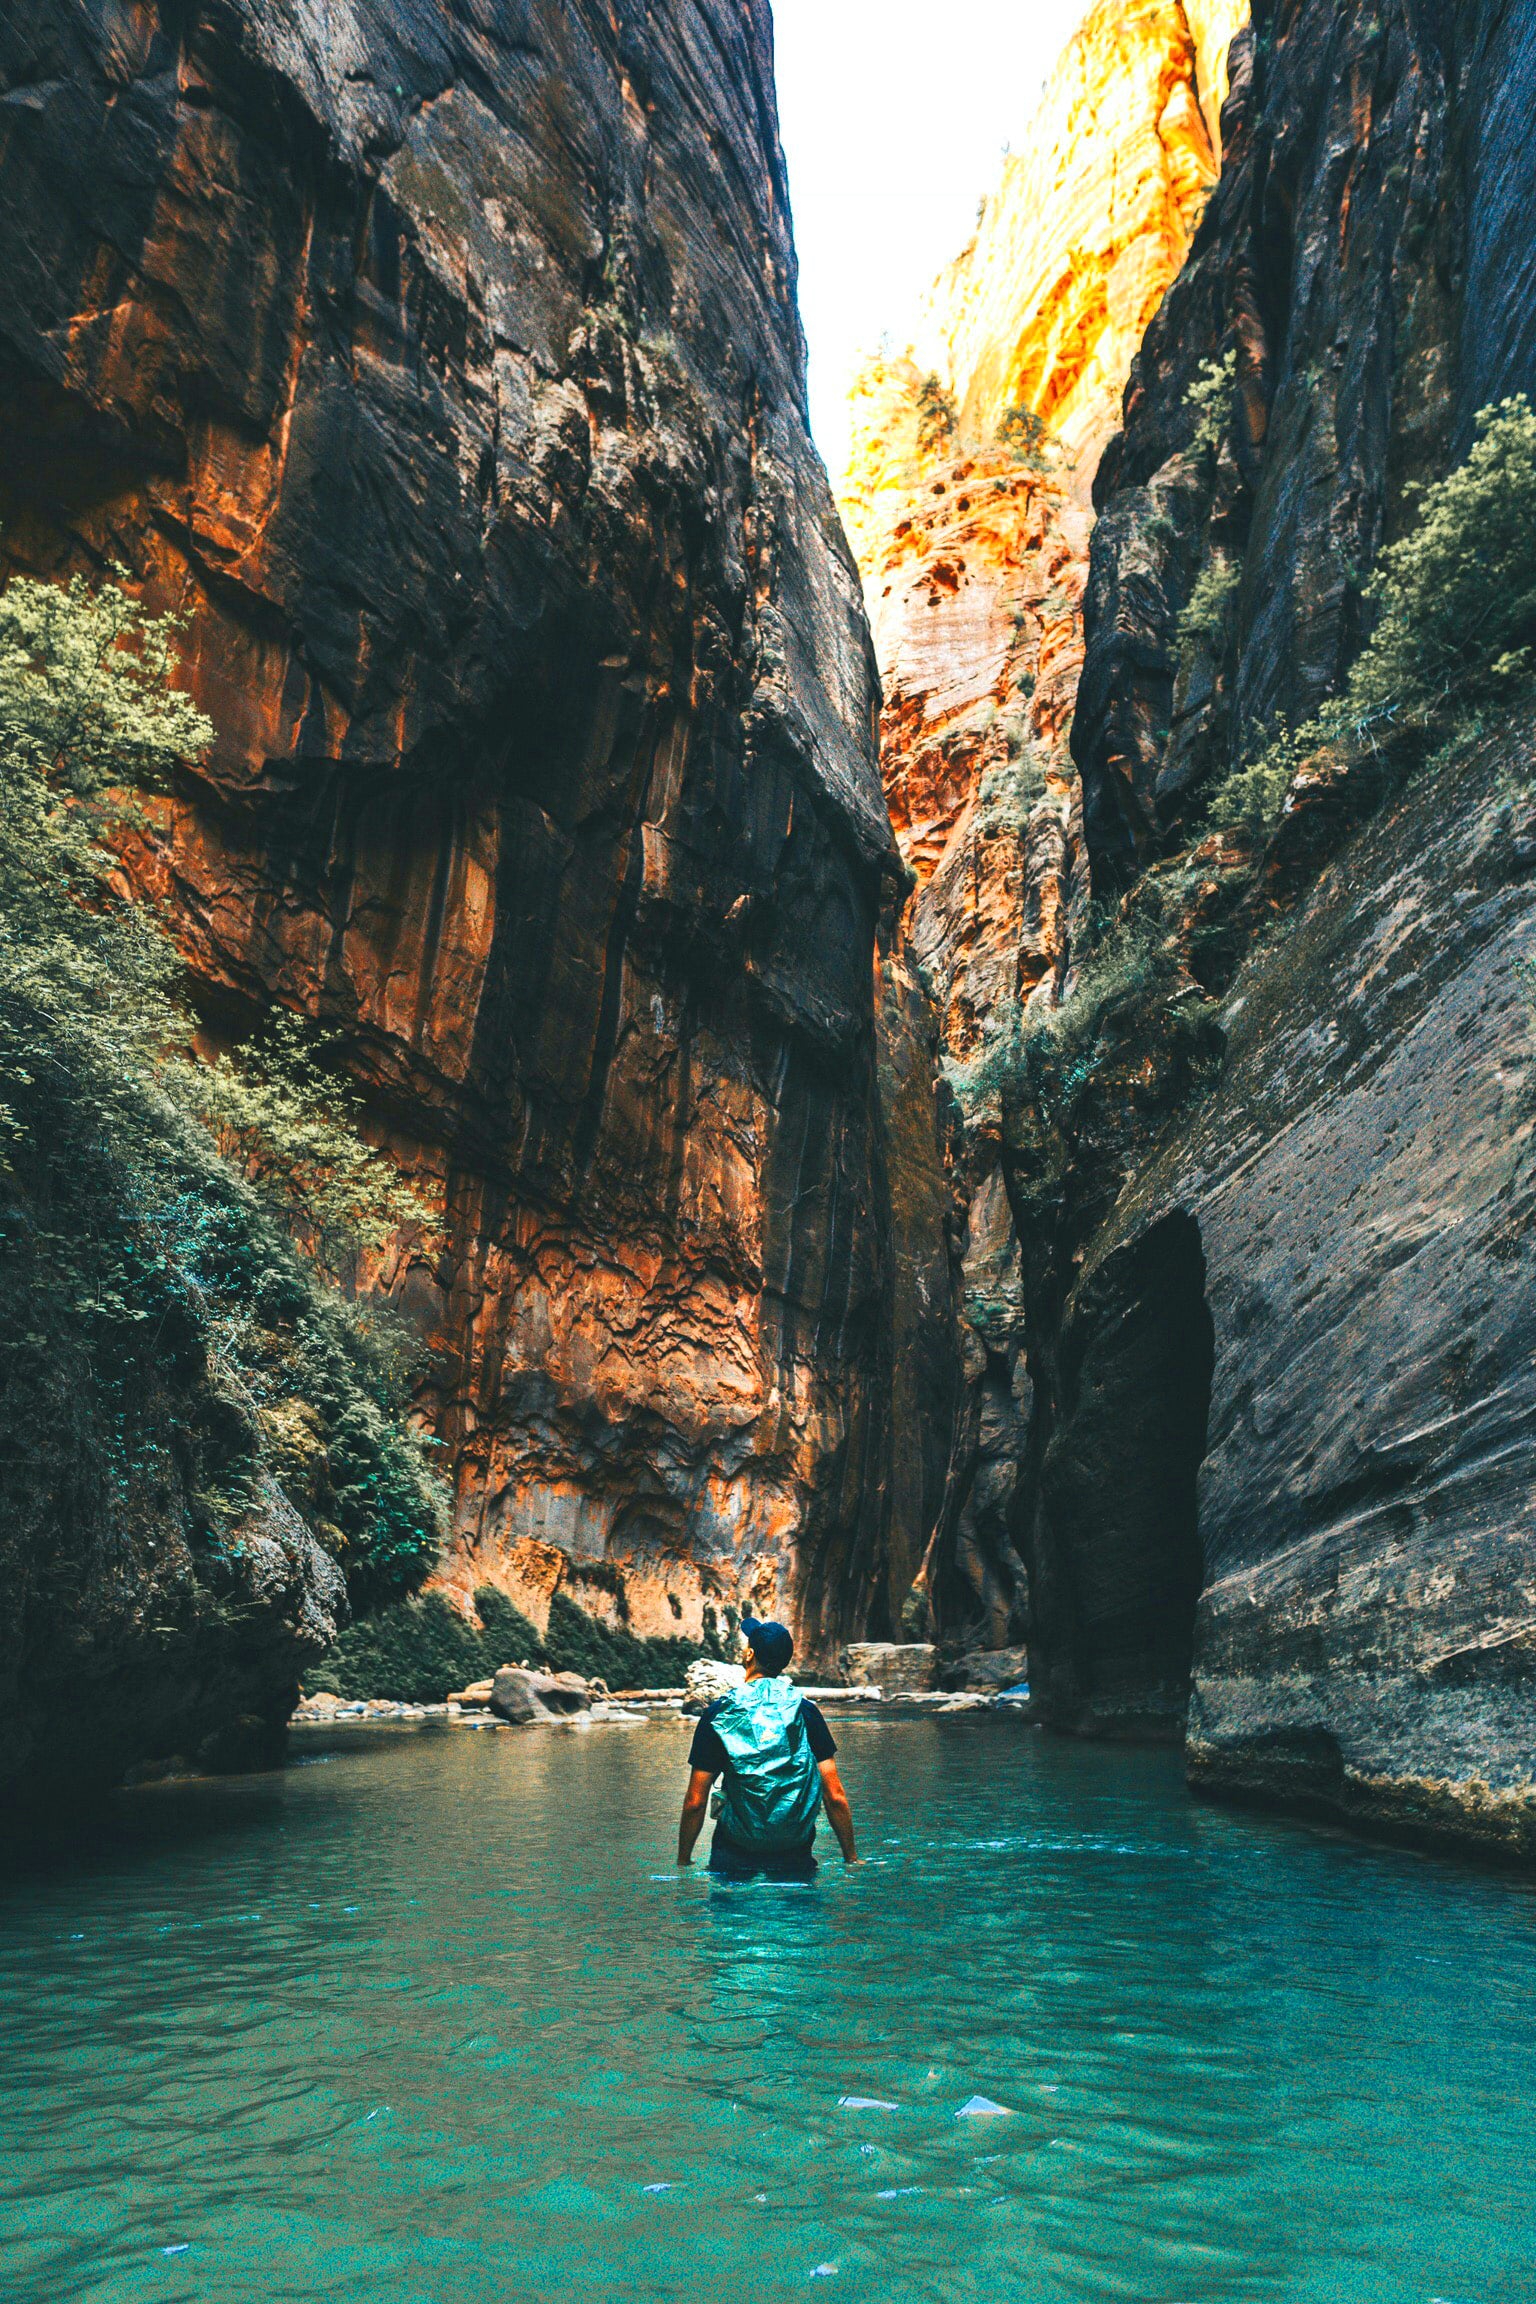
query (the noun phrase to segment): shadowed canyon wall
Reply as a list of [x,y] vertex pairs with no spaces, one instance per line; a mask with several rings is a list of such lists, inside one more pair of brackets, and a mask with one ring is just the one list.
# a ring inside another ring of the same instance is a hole
[[[1005,1162],[1017,1205],[1032,1212],[1026,1263],[1036,1410],[1019,1539],[1033,1569],[1038,1680],[1052,1716],[1082,1726],[1183,1709],[1174,1645],[1149,1636],[1126,1665],[1123,1621],[1161,1527],[1164,1614],[1182,1605],[1192,1669],[1187,1748],[1197,1782],[1509,1851],[1536,1853],[1536,1546],[1533,1541],[1529,1198],[1531,1024],[1519,970],[1531,954],[1529,702],[1469,716],[1433,758],[1390,770],[1303,762],[1238,919],[1223,914],[1235,846],[1202,820],[1209,795],[1285,715],[1296,723],[1335,690],[1372,627],[1365,585],[1382,546],[1414,525],[1413,482],[1436,479],[1466,455],[1478,408],[1536,385],[1536,160],[1513,128],[1536,86],[1536,22],[1527,8],[1323,7],[1261,8],[1234,51],[1221,183],[1130,375],[1122,432],[1101,461],[1074,742],[1095,891],[1182,891],[1185,1001],[1218,1057],[1194,1092],[1161,1094],[1148,1051],[1101,1041],[1103,1078],[1046,1221],[1041,1215],[1037,1122],[1016,1108]],[[1136,1341],[1196,1285],[1210,1344],[1186,1366],[1165,1342],[1154,1377]],[[1229,377],[1209,422],[1190,391],[1222,361]],[[1193,1511],[1184,1430],[1201,1434]],[[1145,1443],[1160,1387],[1161,1455]],[[1181,1275],[1170,1278],[1165,1248],[1186,1242]]]
[[1202,26],[1175,8],[1087,17],[970,247],[938,282],[911,348],[866,367],[843,509],[864,576],[885,688],[881,759],[896,835],[915,882],[900,925],[939,1016],[960,1224],[970,1392],[926,1579],[941,1632],[1026,1646],[1038,1708],[1063,1728],[1184,1737],[1197,1783],[1527,1856],[1536,1849],[1536,1603],[1527,1286],[1531,717],[1528,703],[1466,716],[1432,760],[1303,760],[1273,830],[1206,814],[1216,788],[1339,690],[1374,627],[1368,584],[1383,545],[1413,528],[1415,493],[1467,455],[1477,409],[1536,385],[1536,165],[1517,129],[1536,86],[1536,20],[1520,6],[1329,8],[1317,3]]
[[854,572],[806,429],[795,276],[765,5],[348,0],[348,5],[42,0],[0,30],[0,357],[6,550],[44,574],[122,561],[189,620],[189,681],[220,732],[212,759],[162,813],[133,868],[172,908],[211,1038],[239,1038],[274,1000],[319,1021],[366,1092],[369,1122],[444,1214],[440,1257],[403,1241],[379,1277],[435,1350],[423,1408],[445,1443],[458,1531],[442,1575],[457,1592],[496,1583],[541,1624],[555,1588],[644,1632],[700,1634],[712,1608],[751,1603],[796,1617],[810,1645],[894,1622],[943,1489],[951,1319],[939,1197],[908,1194],[893,1223],[890,1176],[924,1159],[912,1096],[932,1122],[920,1003],[882,1008],[889,1112],[878,1091],[871,953],[895,860],[875,762],[876,680]]
[[992,1646],[1022,1640],[1028,1620],[1027,1578],[1009,1526],[1029,1407],[1019,1246],[1001,1176],[997,1057],[1028,1014],[1060,996],[1072,929],[1089,901],[1076,773],[1068,747],[1080,662],[1093,473],[1146,325],[1179,268],[1213,182],[1227,43],[1243,9],[1148,0],[1129,8],[1105,3],[1091,10],[1054,67],[1019,151],[1008,156],[969,246],[934,283],[907,351],[871,358],[853,384],[853,446],[838,497],[863,578],[882,679],[881,768],[898,847],[916,882],[899,923],[903,949],[934,1002],[950,1100],[950,1166],[966,1327],[966,1386],[948,1486],[929,1561],[929,1595],[941,1629],[978,1633]]

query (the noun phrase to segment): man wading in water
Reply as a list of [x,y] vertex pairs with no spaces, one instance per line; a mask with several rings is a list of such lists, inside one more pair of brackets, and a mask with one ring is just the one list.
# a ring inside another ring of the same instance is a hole
[[730,1879],[810,1880],[817,1868],[812,1846],[817,1814],[823,1804],[847,1864],[857,1862],[851,1810],[835,1764],[835,1745],[821,1711],[782,1677],[792,1657],[792,1636],[782,1623],[743,1618],[745,1684],[708,1705],[698,1724],[690,1751],[691,1773],[679,1827],[678,1863],[688,1865],[706,1814],[710,1789],[717,1775],[723,1777],[720,1809],[708,1859],[711,1874]]

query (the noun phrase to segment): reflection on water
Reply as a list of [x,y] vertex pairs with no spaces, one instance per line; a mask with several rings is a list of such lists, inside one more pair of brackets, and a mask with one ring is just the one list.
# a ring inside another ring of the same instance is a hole
[[848,1875],[833,1857],[810,1888],[722,1887],[668,1864],[685,1754],[677,1725],[497,1734],[379,1731],[304,1738],[285,1775],[133,1794],[87,1844],[26,1861],[0,1889],[0,2289],[12,2304],[461,2304],[533,2299],[759,2304],[804,2293],[876,2304],[1063,2304],[1120,2297],[1141,2304],[1523,2304],[1532,2294],[1529,2173],[1536,2134],[1535,1894],[1522,1883],[1187,1803],[1171,1756],[1057,1745],[1005,1721],[961,1719],[838,1727],[869,1863]]

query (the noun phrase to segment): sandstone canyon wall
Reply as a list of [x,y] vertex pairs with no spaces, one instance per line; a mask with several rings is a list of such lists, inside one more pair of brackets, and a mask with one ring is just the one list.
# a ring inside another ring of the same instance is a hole
[[323,1025],[366,1094],[369,1121],[444,1215],[441,1257],[403,1240],[379,1277],[434,1346],[424,1410],[445,1443],[458,1530],[442,1574],[456,1592],[497,1583],[540,1623],[555,1589],[640,1631],[700,1635],[714,1611],[750,1602],[793,1616],[813,1651],[841,1633],[892,1628],[943,1491],[951,1307],[934,1184],[892,1214],[891,1173],[922,1164],[932,1102],[916,1007],[884,1004],[889,1111],[877,1088],[871,953],[882,897],[898,871],[875,762],[876,679],[853,568],[806,428],[795,275],[765,4],[386,0],[174,7],[149,0],[41,0],[0,28],[0,394],[7,439],[0,508],[8,554],[44,574],[123,562],[189,620],[190,680],[219,741],[137,852],[140,880],[170,903],[211,1040],[238,1038],[276,1001]]
[[[1536,1622],[1528,1211],[1530,1018],[1519,971],[1533,949],[1526,817],[1533,752],[1530,702],[1484,710],[1428,761],[1303,764],[1236,918],[1234,835],[1210,832],[1205,803],[1286,714],[1295,723],[1335,690],[1372,628],[1366,582],[1382,546],[1414,525],[1413,483],[1436,479],[1466,454],[1478,408],[1536,385],[1536,161],[1519,133],[1536,77],[1536,25],[1528,9],[1264,5],[1235,50],[1221,182],[1132,371],[1121,433],[1101,462],[1075,737],[1093,884],[1129,917],[1161,889],[1180,921],[1181,978],[1167,988],[1206,1039],[1195,1089],[1101,1028],[1098,1096],[1080,1103],[1068,1160],[1043,1208],[1039,1118],[1014,1107],[1005,1164],[1026,1240],[1035,1414],[1018,1538],[1032,1569],[1037,1678],[1049,1714],[1068,1725],[1183,1718],[1197,1782],[1507,1851],[1536,1852]],[[1200,377],[1227,379],[1201,412]]]
[[1026,1644],[1038,1710],[1062,1728],[1183,1738],[1197,1783],[1512,1854],[1536,1851],[1536,1608],[1527,1261],[1531,720],[1528,703],[1442,711],[1433,759],[1393,734],[1300,762],[1276,822],[1209,813],[1213,795],[1341,688],[1373,629],[1372,567],[1417,518],[1415,492],[1466,456],[1480,407],[1536,386],[1536,168],[1517,129],[1536,81],[1536,29],[1519,6],[1328,8],[1319,3],[1202,24],[1178,9],[1091,13],[967,250],[938,282],[911,347],[866,367],[843,509],[864,577],[885,688],[881,770],[912,881],[903,946],[934,1000],[948,1086],[970,1382],[945,1507],[926,1568],[938,1629],[962,1640]]
[[1143,0],[1090,7],[1051,71],[1019,150],[1007,153],[997,188],[983,204],[972,241],[933,284],[913,340],[912,358],[947,384],[966,432],[989,438],[1010,409],[1022,405],[1043,421],[1064,451],[1085,498],[1102,448],[1115,429],[1129,365],[1183,258],[1219,167],[1219,116],[1227,91],[1227,50],[1248,12],[1242,0]]
[[1030,1409],[1019,1245],[1003,1185],[996,1069],[1023,1016],[1060,996],[1073,922],[1089,902],[1076,771],[1068,747],[1081,655],[1092,476],[1147,324],[1183,260],[1215,176],[1227,44],[1243,9],[1147,0],[1129,8],[1105,3],[1091,9],[1056,63],[1019,150],[1008,155],[970,246],[935,281],[907,350],[870,359],[854,382],[852,450],[838,496],[863,579],[882,677],[881,767],[896,840],[915,884],[901,917],[901,948],[933,1001],[950,1105],[950,1165],[965,1323],[966,1379],[948,1486],[929,1557],[929,1597],[940,1629],[1006,1645],[1025,1637],[1028,1581],[1009,1524]]

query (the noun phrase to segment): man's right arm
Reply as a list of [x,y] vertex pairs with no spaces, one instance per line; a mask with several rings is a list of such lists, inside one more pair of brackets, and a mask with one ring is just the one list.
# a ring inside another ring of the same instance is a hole
[[679,1865],[688,1865],[706,1816],[710,1788],[714,1780],[715,1771],[694,1767],[691,1772],[680,1819],[677,1860]]
[[851,1808],[840,1778],[835,1759],[830,1758],[818,1763],[823,1789],[823,1805],[846,1862],[851,1865],[859,1861],[856,1853]]

